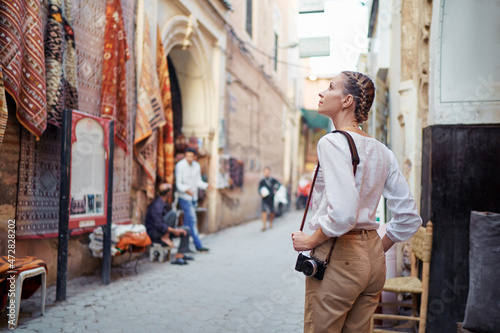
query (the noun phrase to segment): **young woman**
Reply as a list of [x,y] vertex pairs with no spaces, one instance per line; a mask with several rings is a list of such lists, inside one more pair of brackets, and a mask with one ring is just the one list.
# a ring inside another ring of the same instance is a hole
[[[336,243],[322,281],[306,276],[304,332],[368,332],[369,321],[376,308],[385,280],[385,253],[394,243],[407,240],[417,231],[422,222],[407,183],[399,170],[395,156],[388,148],[362,131],[358,126],[366,120],[374,99],[375,89],[372,80],[362,73],[345,71],[332,79],[327,89],[319,93],[318,112],[331,118],[336,129],[346,131],[352,136],[361,160],[354,175],[348,140],[340,133],[329,133],[319,140],[317,150],[320,167],[312,196],[312,217],[308,222],[309,229],[316,231],[310,236],[300,231],[292,233],[293,247],[298,251],[313,250],[312,255],[321,260],[325,260],[331,248],[334,236]],[[376,221],[375,213],[382,193],[387,200],[387,204],[394,216],[387,226],[385,235],[381,240],[376,231],[379,225]]]

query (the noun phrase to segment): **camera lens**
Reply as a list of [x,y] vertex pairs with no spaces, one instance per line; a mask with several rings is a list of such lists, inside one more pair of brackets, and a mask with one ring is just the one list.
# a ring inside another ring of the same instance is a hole
[[317,264],[315,261],[311,260],[306,260],[303,264],[302,266],[302,270],[305,276],[309,276],[307,277],[313,276],[316,274],[317,270]]

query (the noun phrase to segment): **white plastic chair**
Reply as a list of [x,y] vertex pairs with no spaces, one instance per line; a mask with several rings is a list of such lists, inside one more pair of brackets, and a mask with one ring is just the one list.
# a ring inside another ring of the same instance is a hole
[[41,314],[44,315],[45,306],[46,288],[46,271],[44,267],[38,267],[33,269],[27,270],[20,273],[16,276],[15,285],[16,289],[14,302],[15,310],[14,328],[16,328],[18,321],[21,298],[23,283],[26,278],[35,277],[33,276],[41,275]]

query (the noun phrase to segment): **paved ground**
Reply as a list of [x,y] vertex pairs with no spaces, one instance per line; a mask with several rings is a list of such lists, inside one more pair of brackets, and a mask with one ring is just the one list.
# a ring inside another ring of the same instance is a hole
[[[108,333],[125,332],[302,332],[303,312],[304,276],[293,270],[297,254],[292,247],[290,234],[299,227],[302,212],[289,212],[275,221],[274,229],[260,232],[261,222],[255,221],[206,236],[203,240],[204,245],[211,249],[210,254],[195,254],[195,261],[186,266],[178,266],[167,263],[150,262],[145,259],[141,260],[138,274],[128,273],[124,278],[114,270],[110,286],[101,285],[100,275],[79,278],[67,282],[67,301],[55,303],[55,286],[48,288],[45,316],[40,315],[40,291],[30,299],[22,301],[20,317],[17,332],[103,332]],[[2,313],[0,320],[0,331],[6,331],[7,323],[6,314]]]

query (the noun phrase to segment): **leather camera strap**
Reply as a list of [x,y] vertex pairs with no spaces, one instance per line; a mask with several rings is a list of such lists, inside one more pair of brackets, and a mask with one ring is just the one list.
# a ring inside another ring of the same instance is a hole
[[[353,139],[351,135],[345,131],[339,130],[335,130],[330,133],[340,133],[344,135],[348,141],[351,157],[353,168],[353,172],[355,176],[357,167],[360,161],[359,157],[358,152]],[[300,228],[300,231],[303,231],[303,229],[305,222],[314,187],[320,166],[319,162],[318,162],[314,175],[308,198],[303,217]],[[327,257],[325,261],[325,267],[327,266],[330,260],[331,255],[334,249],[337,237],[333,237],[333,242],[331,248]]]

